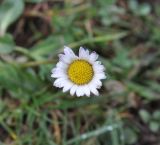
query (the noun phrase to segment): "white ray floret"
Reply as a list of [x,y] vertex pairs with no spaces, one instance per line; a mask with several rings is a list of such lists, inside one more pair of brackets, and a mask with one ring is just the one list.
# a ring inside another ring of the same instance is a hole
[[75,55],[71,48],[70,48],[66,46],[64,48],[64,54],[59,54],[59,61],[56,65],[56,67],[52,69],[52,72],[51,77],[56,79],[55,80],[53,84],[53,85],[59,88],[63,88],[63,92],[71,91],[70,92],[71,95],[75,95],[79,97],[82,96],[89,96],[93,94],[97,96],[99,95],[99,93],[98,89],[100,89],[102,85],[102,84],[101,80],[106,78],[105,72],[105,68],[101,63],[100,61],[97,61],[99,55],[95,52],[89,53],[89,50],[85,49],[82,47],[80,47],[78,56]]

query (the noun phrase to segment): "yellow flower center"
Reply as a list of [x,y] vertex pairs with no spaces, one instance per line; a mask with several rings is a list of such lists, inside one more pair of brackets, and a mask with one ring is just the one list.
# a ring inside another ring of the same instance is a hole
[[71,63],[68,68],[68,75],[70,80],[74,83],[78,85],[83,85],[89,83],[92,79],[94,74],[93,69],[91,64],[85,60],[84,60],[78,59],[80,60],[76,60]]

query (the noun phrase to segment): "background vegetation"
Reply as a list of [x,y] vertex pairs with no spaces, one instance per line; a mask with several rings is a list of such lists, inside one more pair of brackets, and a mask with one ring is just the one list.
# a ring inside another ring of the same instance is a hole
[[[160,48],[160,2],[157,0],[116,0],[33,0],[1,0],[0,3],[0,145],[160,145]],[[63,51],[63,45],[71,46],[76,53],[80,46],[86,47],[99,53],[100,59],[106,67],[106,71],[108,78],[103,83],[100,97],[91,96],[90,98],[84,97],[79,98],[71,97],[68,93],[64,94],[59,90],[52,86],[51,71],[58,59],[57,54]]]

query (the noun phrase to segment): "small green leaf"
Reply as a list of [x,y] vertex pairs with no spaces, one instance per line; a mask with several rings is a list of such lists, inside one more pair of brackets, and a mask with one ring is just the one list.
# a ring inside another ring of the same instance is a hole
[[148,88],[145,86],[143,86],[137,83],[130,82],[127,84],[129,89],[138,93],[139,95],[147,100],[155,100],[159,98],[159,94],[155,93],[152,89]]
[[0,37],[0,54],[5,54],[9,53],[13,51],[15,44],[14,46],[14,42],[12,36],[8,34],[7,34],[2,37]]
[[128,144],[132,144],[136,143],[136,142],[138,139],[137,133],[131,128],[125,128],[124,131],[125,135],[126,139],[125,137],[125,142]]
[[150,121],[149,128],[152,130],[150,131],[157,132],[159,130],[160,126],[158,122],[154,121],[152,121],[151,123]]
[[141,5],[139,11],[139,15],[144,16],[148,15],[151,11],[151,9],[150,5],[145,3],[146,4]]
[[133,62],[132,59],[128,59],[128,52],[124,49],[122,49],[120,54],[118,51],[116,55],[118,55],[113,59],[113,63],[117,65],[127,69],[127,68],[131,68],[133,66]]
[[4,0],[0,6],[0,35],[4,35],[9,25],[13,23],[22,13],[24,8],[24,4],[23,0]]
[[139,111],[139,114],[141,118],[145,123],[149,122],[149,121],[151,117],[150,114],[145,110],[143,109]]
[[128,3],[130,9],[134,12],[136,12],[138,8],[138,2],[135,0],[129,0]]
[[135,15],[144,16],[148,15],[151,11],[151,9],[150,5],[146,3],[142,4],[139,4],[137,0],[130,0],[129,3],[129,7],[130,9]]
[[153,114],[153,119],[159,120],[160,122],[160,111],[158,110],[156,110]]

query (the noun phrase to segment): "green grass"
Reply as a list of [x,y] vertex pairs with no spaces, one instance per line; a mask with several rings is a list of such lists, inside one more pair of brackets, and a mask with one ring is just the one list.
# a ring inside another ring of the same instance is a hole
[[[156,145],[159,143],[160,119],[160,92],[159,77],[160,71],[159,67],[160,63],[160,32],[159,23],[160,7],[156,2],[148,3],[139,3],[135,0],[122,1],[122,3],[111,0],[102,0],[98,1],[94,0],[80,1],[64,1],[58,2],[54,1],[26,0],[27,1],[16,0],[16,6],[12,0],[4,0],[0,6],[0,105],[0,145],[147,145],[145,144]],[[53,87],[53,81],[50,76],[51,70],[55,65],[58,60],[58,53],[63,52],[63,45],[71,47],[76,54],[81,45],[99,54],[99,58],[106,68],[107,79],[103,81],[103,86],[100,90],[100,96],[82,97],[70,96],[69,93],[64,93],[59,89]]]

